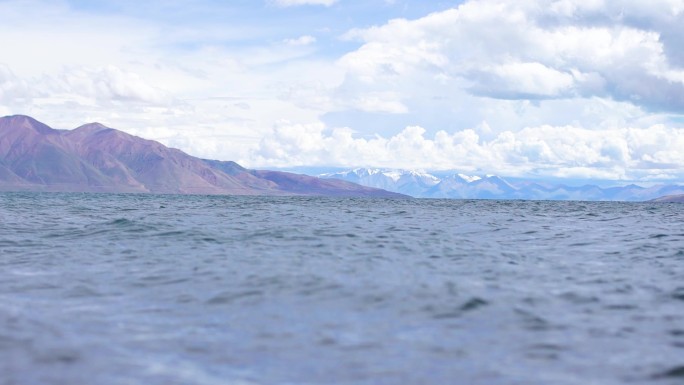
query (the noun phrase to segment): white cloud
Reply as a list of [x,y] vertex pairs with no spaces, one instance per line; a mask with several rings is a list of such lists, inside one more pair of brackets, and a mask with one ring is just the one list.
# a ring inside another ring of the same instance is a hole
[[[346,2],[327,0],[267,0],[268,5],[289,6],[317,5],[321,8],[263,9],[263,2],[234,4],[198,3],[217,17],[149,18],[141,13],[78,11],[65,2],[27,1],[0,2],[0,39],[4,65],[0,65],[0,111],[4,114],[27,113],[59,128],[70,128],[94,120],[179,148],[198,156],[243,162],[247,166],[319,165],[454,168],[507,175],[533,174],[622,178],[640,177],[656,178],[682,174],[682,123],[684,104],[684,0],[467,0],[455,8],[436,12],[414,20],[394,19],[369,28],[365,17],[352,18]],[[298,29],[280,15],[300,14],[340,15],[339,23],[311,23]],[[243,6],[264,19],[247,24],[235,19]],[[360,20],[361,24],[335,40],[334,35]],[[378,3],[372,9],[396,12],[397,8]],[[158,10],[160,2],[145,5]],[[349,9],[369,9],[357,4]]]
[[350,101],[352,106],[360,110],[370,112],[378,112],[398,114],[409,112],[407,108],[400,100],[400,96],[396,93],[392,92],[372,92],[361,95]]
[[55,91],[65,94],[73,94],[83,97],[88,97],[106,101],[117,100],[158,104],[163,104],[169,102],[171,98],[168,93],[150,84],[138,74],[121,70],[120,68],[111,65],[101,68],[76,68],[65,71],[55,81]]
[[339,0],[274,0],[277,5],[284,7],[296,6],[309,5],[317,5],[330,6],[336,3]]
[[565,72],[550,68],[542,64],[535,62],[525,63],[513,62],[511,63],[504,63],[490,67],[483,67],[480,71],[480,78],[478,83],[471,88],[475,91],[486,95],[497,94],[499,97],[517,99],[527,96],[540,97],[558,97],[566,94],[574,87],[575,79],[571,73]]
[[366,166],[436,169],[489,172],[512,176],[531,175],[565,177],[576,177],[627,180],[650,177],[684,176],[684,129],[667,128],[661,125],[645,128],[631,128],[595,130],[572,126],[547,126],[529,127],[515,132],[507,131],[500,133],[490,140],[483,139],[475,130],[469,129],[453,132],[439,131],[431,136],[426,135],[426,130],[419,126],[410,126],[391,137],[360,138],[349,128],[327,129],[322,123],[298,124],[282,121],[274,127],[271,133],[263,138],[259,146],[252,154],[252,163],[267,165],[301,165],[324,164],[347,167]]
[[[439,82],[447,81],[458,87],[463,82],[471,84],[468,88],[477,95],[508,99],[565,98],[597,96],[625,100],[650,109],[678,111],[684,108],[684,99],[672,96],[684,94],[684,69],[669,60],[666,47],[656,29],[624,24],[618,19],[592,23],[591,15],[602,14],[616,19],[626,14],[635,15],[644,7],[635,2],[622,2],[620,8],[600,1],[580,2],[565,0],[543,5],[541,1],[471,0],[454,9],[435,13],[416,20],[393,19],[383,26],[351,30],[344,38],[360,40],[364,45],[344,56],[339,63],[348,69],[349,83],[358,78],[357,88],[363,88],[363,84],[372,84],[376,91],[379,84],[394,88],[397,81],[412,87],[437,87]],[[661,8],[671,18],[680,16],[681,2],[670,1]],[[652,20],[665,19],[662,13],[648,11]],[[432,84],[417,83],[427,78],[426,74],[432,74]]]
[[5,65],[0,63],[0,103],[12,105],[21,100],[29,99],[34,93],[30,90],[25,81],[17,78],[10,68]]
[[316,42],[316,38],[312,36],[308,35],[304,35],[297,38],[291,39],[285,39],[284,42],[285,44],[293,46],[304,46],[312,44]]

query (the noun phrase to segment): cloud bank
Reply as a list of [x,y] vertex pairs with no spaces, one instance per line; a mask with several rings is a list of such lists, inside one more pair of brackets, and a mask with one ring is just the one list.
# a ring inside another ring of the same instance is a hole
[[607,130],[593,130],[570,126],[557,127],[549,126],[529,127],[516,132],[505,131],[486,141],[474,128],[451,133],[440,130],[430,137],[421,126],[410,126],[390,137],[357,138],[349,128],[327,129],[321,124],[304,125],[283,121],[276,125],[271,134],[263,138],[254,154],[260,164],[285,166],[294,165],[329,164],[352,167],[357,166],[395,167],[412,169],[461,170],[471,172],[484,172],[496,170],[510,176],[563,177],[572,178],[594,178],[608,180],[669,180],[684,177],[684,129],[673,129],[661,125],[645,128],[626,128]]
[[[106,1],[85,8],[81,2],[32,0],[27,2],[0,2],[0,41],[6,54],[0,59],[0,114],[26,113],[62,128],[72,128],[86,121],[97,121],[180,148],[195,156],[238,161],[251,167],[330,166],[368,166],[449,169],[520,176],[558,176],[630,180],[683,180],[684,78],[684,0],[655,0],[649,3],[632,0],[470,0],[440,9],[415,0],[354,3],[330,0],[266,0],[262,2],[221,3],[202,1],[189,8],[179,3],[148,2],[142,8],[132,1]],[[406,14],[406,9],[427,9],[421,14]]]
[[417,20],[396,19],[380,26],[349,31],[344,38],[362,42],[362,46],[341,59],[351,78],[371,88],[387,87],[393,84],[406,84],[423,75],[423,87],[438,87],[446,82],[473,95],[497,99],[528,100],[563,99],[597,97],[629,102],[651,111],[680,112],[684,106],[684,70],[679,60],[681,53],[677,41],[663,38],[684,21],[681,1],[657,1],[646,6],[639,2],[627,1],[537,1],[482,0],[467,2],[457,8],[435,13]]

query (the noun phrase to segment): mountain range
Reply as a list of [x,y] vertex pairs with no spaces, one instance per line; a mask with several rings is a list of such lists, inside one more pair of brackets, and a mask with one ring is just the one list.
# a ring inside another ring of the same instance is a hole
[[177,149],[169,148],[156,141],[143,139],[97,123],[86,124],[72,130],[56,130],[28,116],[17,115],[0,118],[0,191],[41,191],[135,193],[269,195],[354,196],[397,198],[405,195],[334,179],[322,179],[310,176],[277,171],[250,170],[230,161],[219,161],[196,158]]
[[495,175],[474,176],[457,173],[441,176],[419,171],[362,168],[313,176],[280,171],[256,170],[247,169],[234,162],[202,159],[191,156],[177,149],[169,148],[158,142],[137,137],[98,123],[86,124],[72,130],[56,130],[28,116],[18,115],[0,118],[0,191],[42,191],[134,193],[257,195],[354,196],[397,198],[409,196],[423,198],[488,199],[518,199],[612,201],[684,201],[684,185],[660,185],[645,187],[633,185],[605,188],[594,185],[572,186],[530,181],[510,181]]
[[570,186],[563,184],[554,184],[529,181],[518,181],[512,182],[495,175],[476,176],[454,173],[445,177],[440,177],[424,172],[405,170],[358,168],[356,169],[319,175],[322,178],[343,180],[371,187],[379,188],[420,198],[494,199],[562,200],[603,201],[639,201],[652,200],[666,196],[663,200],[676,198],[668,197],[684,193],[684,185],[660,185],[645,187],[632,184],[625,186],[603,188],[596,185]]

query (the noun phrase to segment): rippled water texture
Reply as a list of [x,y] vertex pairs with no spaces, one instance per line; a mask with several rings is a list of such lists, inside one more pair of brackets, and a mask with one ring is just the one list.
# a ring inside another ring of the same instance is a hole
[[683,384],[684,377],[684,204],[401,200],[69,194],[4,194],[0,194],[0,384],[415,384]]

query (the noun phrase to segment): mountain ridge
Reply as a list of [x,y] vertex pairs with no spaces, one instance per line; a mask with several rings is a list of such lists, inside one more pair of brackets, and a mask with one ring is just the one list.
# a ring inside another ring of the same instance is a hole
[[322,178],[345,180],[371,187],[380,187],[387,190],[401,193],[418,198],[479,199],[516,199],[539,200],[573,200],[596,201],[644,201],[656,199],[668,195],[684,194],[684,185],[659,185],[648,187],[643,187],[633,184],[623,186],[603,188],[596,185],[569,186],[561,183],[554,184],[531,181],[510,182],[504,177],[493,175],[468,175],[456,172],[444,177],[439,177],[424,171],[395,169],[358,168],[318,175]]
[[651,200],[651,202],[672,203],[684,203],[684,194],[676,194],[674,195],[668,195],[664,196],[654,199]]
[[407,197],[401,194],[335,180],[323,180],[314,177],[274,171],[249,170],[235,163],[200,159],[155,141],[134,136],[98,123],[88,123],[71,130],[57,130],[31,117],[23,115],[15,115],[0,118],[0,191],[122,192],[129,193],[209,194],[228,195],[287,195],[350,196],[396,198]]

